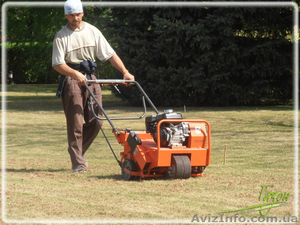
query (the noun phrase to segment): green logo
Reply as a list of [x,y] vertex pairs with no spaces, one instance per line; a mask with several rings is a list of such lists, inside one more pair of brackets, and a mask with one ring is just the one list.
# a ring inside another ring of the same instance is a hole
[[[259,212],[261,216],[265,216],[269,214],[270,210],[274,207],[277,207],[282,206],[286,204],[290,195],[290,193],[286,192],[272,191],[268,192],[265,196],[264,193],[265,187],[272,187],[275,185],[262,185],[262,189],[260,193],[259,200],[260,201],[264,201],[264,203],[253,206],[251,206],[246,208],[235,210],[223,212],[223,213],[227,213],[243,211],[250,210],[259,211]],[[267,212],[263,214],[263,210],[267,210]]]

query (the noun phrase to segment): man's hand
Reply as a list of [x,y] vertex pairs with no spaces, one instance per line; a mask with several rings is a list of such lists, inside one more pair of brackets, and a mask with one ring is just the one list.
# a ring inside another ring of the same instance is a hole
[[84,85],[84,83],[87,79],[82,73],[78,71],[73,69],[67,65],[65,64],[61,64],[53,67],[55,70],[64,75],[69,76],[75,78],[79,85],[82,86]]
[[114,55],[110,58],[109,59],[110,63],[123,74],[123,79],[126,80],[126,79],[128,80],[132,80],[134,81],[135,79],[133,75],[131,75],[125,67],[122,61],[116,53],[115,55]]
[[123,75],[123,79],[126,80],[130,80],[134,81],[135,79],[135,77],[131,74],[128,72],[124,74]]
[[84,86],[84,82],[88,79],[84,76],[86,75],[84,75],[80,72],[76,71],[76,73],[75,77],[74,77],[80,86]]

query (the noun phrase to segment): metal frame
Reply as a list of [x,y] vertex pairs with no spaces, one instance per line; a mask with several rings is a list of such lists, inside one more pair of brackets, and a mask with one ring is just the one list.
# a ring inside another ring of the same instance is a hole
[[[146,111],[147,111],[146,107],[145,98],[147,101],[157,114],[159,114],[159,112],[148,96],[143,89],[139,84],[137,81],[128,80],[116,79],[99,79],[95,80],[88,80],[84,82],[84,84],[90,95],[90,102],[89,102],[91,110],[95,117],[96,118],[100,120],[107,120],[110,124],[114,131],[118,134],[120,133],[118,131],[112,122],[111,120],[132,120],[141,119],[146,116]],[[139,90],[142,94],[142,98],[144,111],[143,115],[138,117],[115,117],[109,118],[107,114],[89,87],[89,84],[94,84],[105,85],[103,84],[110,85],[135,85]],[[95,114],[92,102],[92,98],[93,99],[101,110],[105,118],[97,117],[99,116]]]

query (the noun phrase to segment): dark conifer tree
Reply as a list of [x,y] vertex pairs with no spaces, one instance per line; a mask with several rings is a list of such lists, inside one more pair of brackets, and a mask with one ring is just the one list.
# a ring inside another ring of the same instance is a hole
[[[107,20],[105,25],[113,39],[117,52],[156,105],[167,106],[233,105],[258,104],[264,101],[286,101],[292,98],[292,75],[293,61],[292,36],[293,22],[292,17],[293,13],[292,8],[257,8],[253,7],[247,8],[227,8],[221,7],[211,8],[189,7],[133,8],[112,8],[110,16]],[[134,90],[123,92],[133,104],[141,104],[136,98],[137,94]]]

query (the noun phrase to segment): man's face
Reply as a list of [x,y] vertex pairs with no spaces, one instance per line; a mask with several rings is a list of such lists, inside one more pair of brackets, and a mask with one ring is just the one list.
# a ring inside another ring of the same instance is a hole
[[83,11],[82,13],[81,13],[65,14],[65,16],[68,21],[69,26],[74,29],[80,29],[82,20],[82,18],[84,15]]

